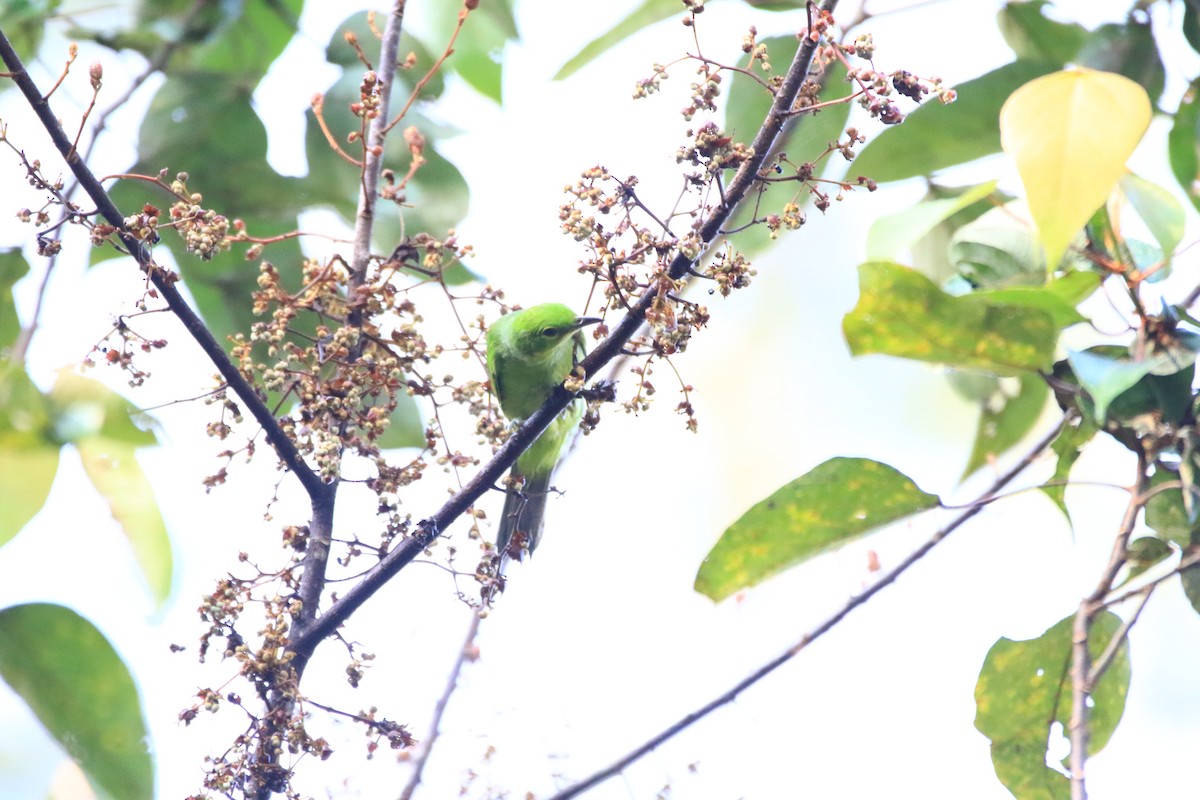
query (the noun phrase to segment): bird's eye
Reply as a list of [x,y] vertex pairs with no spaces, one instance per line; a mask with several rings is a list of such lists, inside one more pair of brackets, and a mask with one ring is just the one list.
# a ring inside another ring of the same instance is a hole
[[544,327],[540,332],[542,336],[549,338],[555,337],[559,332],[557,328],[553,327]]

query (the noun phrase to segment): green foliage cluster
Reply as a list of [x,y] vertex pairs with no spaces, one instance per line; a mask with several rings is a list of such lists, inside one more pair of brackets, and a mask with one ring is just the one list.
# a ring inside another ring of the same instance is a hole
[[[1185,230],[1181,193],[1195,208],[1200,142],[1194,83],[1179,97],[1162,98],[1165,81],[1159,38],[1171,33],[1152,30],[1144,8],[1135,5],[1125,22],[1092,29],[1055,20],[1052,2],[1007,2],[997,20],[1015,60],[957,87],[958,101],[951,105],[928,104],[868,144],[848,169],[881,183],[923,177],[929,184],[924,202],[872,224],[867,243],[869,261],[859,267],[860,301],[844,319],[844,334],[853,354],[882,354],[944,365],[953,386],[980,407],[980,422],[963,477],[1012,458],[1058,404],[1059,431],[1038,446],[1053,454],[1058,466],[1042,490],[1067,514],[1063,490],[1082,448],[1098,436],[1112,437],[1140,456],[1132,507],[1145,510],[1146,535],[1120,546],[1110,574],[1089,605],[1091,659],[1112,651],[1089,687],[1091,751],[1102,749],[1121,718],[1131,674],[1125,625],[1104,603],[1143,597],[1162,581],[1178,580],[1199,613],[1194,553],[1200,541],[1196,477],[1199,400],[1193,387],[1200,340],[1189,310],[1195,296],[1155,302],[1147,288],[1168,275]],[[893,468],[870,460],[838,458],[821,464],[756,504],[726,531],[698,571],[696,589],[718,600],[905,516],[943,505]],[[1056,720],[1066,727],[1071,719],[1072,614],[1029,642],[999,639],[985,662],[976,688],[977,728],[991,739],[997,777],[1019,798],[1068,797],[1071,791],[1067,775],[1046,765]],[[1172,191],[1124,169],[1128,150],[1107,157],[1090,144],[1092,137],[1141,139],[1151,102],[1174,121],[1164,146],[1179,184]],[[1119,343],[1064,350],[1059,341],[1067,328],[1091,323],[1078,306],[1101,290],[1125,296],[1129,327]],[[965,188],[940,184],[951,168],[999,153],[1003,147],[1018,163],[1031,207],[1016,206],[991,183]],[[1065,102],[1031,104],[1017,92],[1061,79],[1070,81]],[[1081,223],[1059,235],[1052,213],[1038,214],[1032,196],[1053,191],[1053,214],[1068,208]],[[1194,4],[1185,3],[1187,44],[1200,49]],[[1022,135],[1050,154],[1022,167]],[[1054,235],[1072,243],[1064,256],[1046,258]],[[1088,94],[1091,76],[1127,82]],[[1108,176],[1098,201],[1088,198],[1097,174]],[[1158,564],[1156,582],[1130,584]],[[1029,115],[1006,128],[1002,111]]]

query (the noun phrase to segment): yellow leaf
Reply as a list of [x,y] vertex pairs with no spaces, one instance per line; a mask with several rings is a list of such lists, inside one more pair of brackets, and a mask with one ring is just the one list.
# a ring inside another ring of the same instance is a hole
[[1057,265],[1072,240],[1099,206],[1104,203],[1125,170],[1125,163],[1147,129],[1153,112],[1146,90],[1132,80],[1116,74],[1084,69],[1071,69],[1035,79],[1013,93],[1000,111],[1000,127],[1003,150],[1015,161],[1027,194],[1027,201],[1050,265]]

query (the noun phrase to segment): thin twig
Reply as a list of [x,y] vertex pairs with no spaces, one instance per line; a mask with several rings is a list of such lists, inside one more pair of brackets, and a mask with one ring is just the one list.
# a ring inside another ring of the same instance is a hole
[[1190,549],[1190,552],[1185,551],[1185,555],[1178,564],[1167,573],[1159,576],[1149,582],[1114,597],[1107,598],[1099,608],[1108,609],[1121,604],[1144,591],[1148,588],[1155,587],[1159,584],[1177,575],[1200,566],[1200,548]]
[[[444,63],[453,53],[455,43],[462,30],[464,23],[473,8],[469,3],[460,10],[457,19],[456,26],[444,51],[422,78],[418,80],[404,106],[392,121],[381,128],[384,135],[404,119],[407,113],[418,98],[420,93],[441,68]],[[394,58],[391,62],[383,62],[390,65],[394,72],[396,62]],[[386,108],[381,116],[386,117]]]
[[1130,629],[1136,623],[1154,590],[1154,584],[1143,587],[1137,593],[1141,598],[1132,615],[1124,621],[1108,642],[1105,650],[1093,664],[1087,676],[1087,687],[1089,692],[1093,690],[1100,679],[1111,664],[1127,637]]
[[989,501],[1047,450],[1072,418],[1065,414],[1058,426],[1034,446],[1016,465],[996,479],[979,497],[975,504],[957,516],[862,593],[850,599],[838,610],[804,635],[784,652],[749,675],[728,691],[678,721],[616,761],[585,779],[551,796],[548,800],[567,800],[620,773],[631,764],[719,708],[732,702],[743,692],[789,661],[811,644],[834,627],[853,611],[891,584],[950,534],[985,508]]
[[1090,677],[1093,672],[1090,662],[1089,639],[1091,626],[1096,614],[1103,608],[1105,596],[1111,591],[1113,582],[1126,561],[1128,542],[1140,513],[1145,504],[1148,483],[1146,454],[1138,453],[1138,475],[1117,534],[1109,560],[1095,589],[1081,601],[1073,622],[1071,660],[1072,709],[1068,729],[1071,750],[1069,758],[1071,800],[1087,800],[1085,772],[1090,734],[1088,701],[1091,690]]
[[464,641],[456,658],[444,689],[435,707],[431,721],[428,736],[420,743],[420,748],[412,761],[413,771],[407,783],[399,796],[399,800],[410,800],[421,782],[424,768],[435,744],[439,737],[441,721],[450,699],[458,685],[458,678],[465,664],[475,658],[475,639],[478,633],[481,619],[478,613],[474,613]]

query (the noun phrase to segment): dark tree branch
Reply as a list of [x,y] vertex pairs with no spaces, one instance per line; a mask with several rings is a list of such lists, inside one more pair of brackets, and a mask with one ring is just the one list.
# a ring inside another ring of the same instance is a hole
[[695,711],[682,718],[655,736],[609,765],[581,781],[551,796],[546,800],[568,800],[620,773],[630,765],[714,711],[732,702],[743,692],[788,662],[815,641],[838,624],[853,611],[891,584],[948,536],[988,506],[998,493],[1046,451],[1072,418],[1065,414],[1058,426],[1040,441],[1015,466],[995,480],[991,485],[973,504],[942,528],[861,594],[850,599],[838,610],[804,635],[791,647],[747,676],[726,692]]
[[279,458],[298,478],[311,498],[320,497],[331,490],[307,464],[254,387],[245,379],[203,322],[189,306],[174,285],[178,277],[155,264],[149,247],[129,234],[124,225],[124,218],[94,174],[76,151],[49,105],[36,86],[4,33],[0,30],[0,58],[72,172],[105,220],[115,228],[122,243],[151,281],[172,311],[219,371],[225,381],[260,425]]

